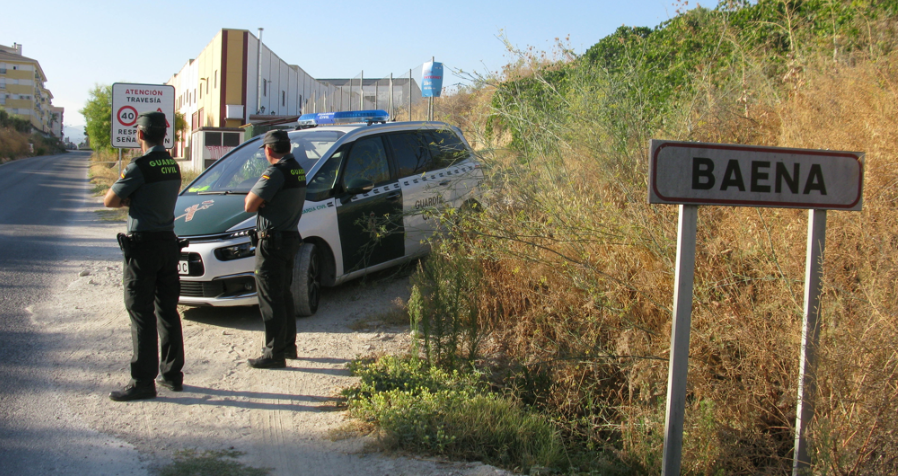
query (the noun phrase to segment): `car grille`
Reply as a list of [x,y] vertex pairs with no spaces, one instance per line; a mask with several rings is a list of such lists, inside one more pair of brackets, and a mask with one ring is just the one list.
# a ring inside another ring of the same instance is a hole
[[182,280],[180,284],[181,290],[180,295],[186,297],[198,297],[202,298],[209,297],[216,297],[222,294],[224,288],[223,283],[219,281],[207,282],[184,281]]
[[211,281],[189,281],[181,280],[180,284],[181,290],[179,295],[183,297],[206,298],[224,298],[251,294],[256,292],[255,281],[253,275],[243,275]]

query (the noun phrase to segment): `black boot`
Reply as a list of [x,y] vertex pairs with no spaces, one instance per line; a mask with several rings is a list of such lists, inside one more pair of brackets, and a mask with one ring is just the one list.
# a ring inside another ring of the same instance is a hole
[[157,396],[154,384],[144,385],[139,385],[134,383],[130,383],[120,391],[114,391],[110,393],[109,398],[114,401],[128,401],[146,399],[151,399]]
[[286,362],[284,358],[277,359],[272,357],[267,357],[263,356],[256,359],[248,359],[248,363],[251,367],[261,369],[286,368]]
[[156,378],[156,384],[160,386],[164,387],[172,391],[177,392],[183,391],[183,386],[182,382],[179,382],[168,380],[162,377]]

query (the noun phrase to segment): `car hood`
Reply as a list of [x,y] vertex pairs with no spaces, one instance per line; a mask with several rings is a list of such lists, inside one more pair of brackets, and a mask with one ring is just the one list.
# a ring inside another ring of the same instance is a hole
[[252,217],[255,213],[248,213],[244,211],[245,194],[234,194],[232,195],[184,195],[178,197],[175,209],[175,233],[180,237],[224,233],[234,226]]

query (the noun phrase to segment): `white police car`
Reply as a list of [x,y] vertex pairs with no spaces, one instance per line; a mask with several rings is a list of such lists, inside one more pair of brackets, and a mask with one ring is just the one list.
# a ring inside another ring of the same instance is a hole
[[[436,231],[435,220],[429,219],[432,211],[444,207],[460,208],[480,205],[478,187],[484,175],[460,129],[441,122],[387,122],[387,112],[376,110],[302,115],[297,130],[289,132],[295,158],[306,171],[308,188],[299,230],[304,242],[297,255],[294,268],[293,293],[297,315],[311,315],[317,311],[321,286],[333,286],[368,273],[396,265],[427,253],[430,249],[425,240]],[[182,250],[179,266],[181,277],[180,304],[192,306],[233,306],[257,304],[254,276],[254,250],[247,235],[255,226],[255,214],[244,213],[244,198],[268,164],[259,145],[260,136],[243,143],[209,167],[180,193],[176,206],[175,232],[191,244]]]

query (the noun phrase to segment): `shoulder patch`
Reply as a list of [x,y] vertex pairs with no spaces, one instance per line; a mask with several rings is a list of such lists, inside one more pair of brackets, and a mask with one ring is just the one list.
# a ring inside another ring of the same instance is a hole
[[270,176],[266,175],[262,175],[261,177],[265,179],[270,179]]

